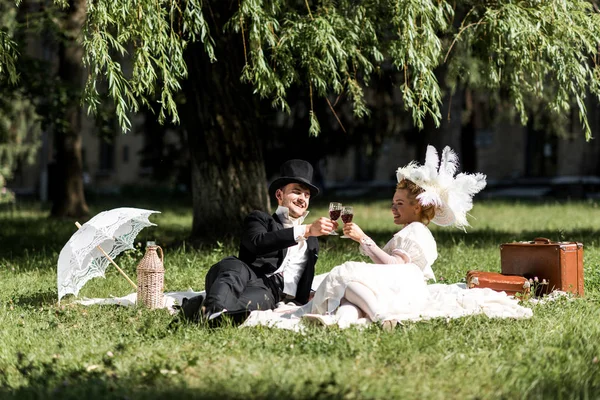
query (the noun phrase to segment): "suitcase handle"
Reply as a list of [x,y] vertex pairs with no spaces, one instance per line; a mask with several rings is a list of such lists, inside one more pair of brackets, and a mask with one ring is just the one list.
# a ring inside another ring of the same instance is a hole
[[534,243],[539,243],[550,244],[551,242],[551,240],[547,238],[539,237],[533,240]]

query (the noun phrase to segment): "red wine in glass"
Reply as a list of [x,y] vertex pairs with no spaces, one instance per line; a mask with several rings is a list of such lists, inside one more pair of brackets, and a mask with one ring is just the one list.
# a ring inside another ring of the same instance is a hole
[[331,210],[329,211],[330,219],[331,219],[335,221],[339,219],[341,214],[341,210]]
[[[342,210],[342,204],[337,202],[331,202],[329,206],[329,211],[330,219],[334,221],[337,221],[340,217]],[[329,235],[337,235],[339,234],[334,231],[330,231]]]
[[[341,215],[342,220],[344,224],[352,222],[353,216],[353,207],[349,206],[345,206],[342,210]],[[348,236],[344,235],[340,237],[343,238],[349,238]]]

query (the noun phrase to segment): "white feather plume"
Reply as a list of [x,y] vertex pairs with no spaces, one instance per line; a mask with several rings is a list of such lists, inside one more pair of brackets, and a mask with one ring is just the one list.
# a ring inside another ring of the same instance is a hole
[[424,165],[420,165],[414,161],[403,167],[397,169],[396,174],[399,182],[403,179],[409,180],[420,186],[424,191],[416,197],[423,206],[435,205],[436,215],[432,222],[443,226],[452,225],[463,229],[468,226],[467,216],[473,205],[472,198],[486,186],[486,175],[479,173],[474,174],[462,173],[456,175],[459,165],[458,155],[447,145],[442,151],[441,162],[436,148],[428,145]]
[[438,193],[434,193],[436,192],[429,190],[431,191],[427,191],[420,193],[417,197],[417,198],[419,202],[422,206],[428,206],[433,205],[437,207],[441,206],[444,203]]
[[409,179],[409,177],[412,177],[418,174],[420,166],[414,161],[411,161],[409,164],[404,167],[401,167],[397,169],[396,173],[397,177],[397,181],[399,182],[404,179]]
[[439,159],[438,153],[434,146],[428,145],[426,153],[425,162],[423,172],[427,180],[434,180],[438,173]]
[[450,147],[446,146],[443,150],[438,174],[439,178],[439,182],[440,186],[445,187],[451,183],[458,168],[458,156]]

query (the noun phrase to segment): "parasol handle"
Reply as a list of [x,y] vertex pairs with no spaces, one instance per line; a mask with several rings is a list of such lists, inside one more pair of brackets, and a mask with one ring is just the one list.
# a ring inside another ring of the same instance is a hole
[[[133,288],[137,290],[137,286],[127,275],[113,260],[100,246],[96,246],[103,254],[117,269],[126,279],[131,285]],[[80,222],[75,222],[75,224],[79,230],[81,228],[81,224],[78,223]]]

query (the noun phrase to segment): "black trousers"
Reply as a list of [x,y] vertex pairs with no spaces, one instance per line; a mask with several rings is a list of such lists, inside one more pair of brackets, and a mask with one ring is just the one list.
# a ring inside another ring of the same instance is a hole
[[226,308],[227,314],[236,315],[242,318],[254,310],[262,310],[273,309],[279,300],[282,287],[280,282],[257,273],[236,257],[227,257],[211,267],[206,275],[205,282],[206,297],[204,303],[207,312],[219,312]]

